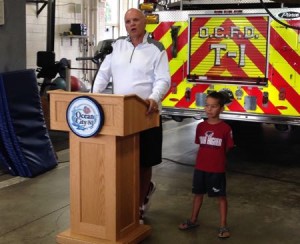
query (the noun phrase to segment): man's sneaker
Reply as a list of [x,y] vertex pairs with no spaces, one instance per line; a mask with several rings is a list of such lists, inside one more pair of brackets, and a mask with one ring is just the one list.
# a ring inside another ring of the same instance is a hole
[[156,189],[156,185],[155,183],[151,181],[149,187],[148,192],[146,196],[144,201],[143,205],[142,209],[143,207],[144,212],[148,210],[150,207],[150,201],[152,196]]
[[140,225],[144,225],[144,219],[140,217],[139,222]]
[[140,224],[144,224],[144,211],[141,207],[139,210],[140,217],[139,215],[139,222]]

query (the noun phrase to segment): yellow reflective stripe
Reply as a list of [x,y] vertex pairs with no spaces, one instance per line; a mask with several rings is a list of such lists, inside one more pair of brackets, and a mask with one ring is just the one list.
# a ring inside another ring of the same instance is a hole
[[284,115],[298,115],[298,112],[293,108],[292,104],[289,103],[287,99],[283,100],[279,100],[279,92],[276,87],[273,86],[272,83],[269,82],[268,88],[263,91],[267,91],[269,94],[269,102],[271,102],[275,107],[280,106],[286,107],[287,109],[278,110]]
[[[255,28],[255,31],[254,35],[259,35],[259,39],[252,39],[254,38],[248,39],[265,58],[266,56],[266,49],[267,41],[266,39],[259,30]],[[237,19],[231,19],[237,26],[241,27],[240,29],[242,30],[243,28],[248,27],[253,25],[246,17],[242,17],[244,18],[244,21],[239,21],[241,17],[237,17]],[[263,17],[266,21],[267,21],[267,17]],[[266,26],[268,25],[266,22]],[[242,22],[243,24],[243,25],[241,24]],[[260,45],[257,44],[260,43]],[[251,16],[250,17],[251,19]]]
[[[284,41],[285,39],[285,41],[291,49],[296,50],[298,49],[299,35],[296,30],[289,28],[287,28],[281,25],[275,21],[273,21],[271,25],[273,28],[273,30],[277,32],[277,34],[281,36]],[[282,22],[287,24],[288,26],[289,24],[287,21],[281,20]]]
[[[192,88],[192,84],[189,83],[184,80],[177,86],[177,92],[176,94],[170,93],[168,95],[163,101],[162,104],[164,106],[171,107],[175,106],[178,102],[180,100],[183,98],[184,98],[186,89],[187,87]],[[179,100],[177,101],[173,101],[169,99],[175,99],[174,98]]]
[[294,69],[290,65],[280,54],[277,50],[273,48],[274,47],[270,45],[271,54],[272,60],[271,58],[270,63],[274,66],[275,63],[280,63],[284,64],[284,67],[282,67],[282,70],[278,70],[278,67],[277,70],[284,79],[285,81],[289,83],[289,85],[293,87],[295,85],[288,82],[290,79],[290,74],[296,73]]

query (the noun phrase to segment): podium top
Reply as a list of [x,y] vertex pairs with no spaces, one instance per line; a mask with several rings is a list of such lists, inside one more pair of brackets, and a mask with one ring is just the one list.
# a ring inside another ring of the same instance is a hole
[[104,113],[104,123],[102,128],[99,133],[105,135],[126,136],[132,134],[154,127],[159,126],[159,113],[154,113],[150,115],[146,115],[147,105],[144,100],[136,95],[122,95],[108,94],[92,93],[70,92],[59,90],[47,91],[50,95],[50,128],[54,130],[67,131],[71,131],[66,120],[66,115],[67,109],[71,101],[77,97],[82,96],[87,96],[92,98],[100,104]]

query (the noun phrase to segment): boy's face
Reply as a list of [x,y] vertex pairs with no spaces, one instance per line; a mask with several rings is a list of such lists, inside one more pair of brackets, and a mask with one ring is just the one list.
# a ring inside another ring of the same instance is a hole
[[206,111],[207,118],[218,118],[220,113],[224,110],[224,107],[220,107],[222,106],[220,105],[218,99],[212,98],[213,97],[208,97],[206,100],[205,109],[205,113]]

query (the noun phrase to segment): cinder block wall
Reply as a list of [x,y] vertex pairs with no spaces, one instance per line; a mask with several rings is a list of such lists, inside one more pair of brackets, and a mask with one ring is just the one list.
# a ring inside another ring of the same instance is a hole
[[[83,68],[83,62],[76,61],[76,57],[89,56],[93,55],[95,51],[95,39],[91,38],[86,39],[62,37],[61,34],[65,32],[69,31],[72,23],[84,23],[83,6],[83,0],[56,0],[55,21],[55,39],[54,50],[57,62],[58,61],[63,58],[71,60],[71,68]],[[37,12],[36,5],[26,3],[26,34],[27,32],[26,41],[27,47],[26,51],[27,57],[27,68],[37,69],[36,61],[37,51],[46,51],[47,44],[47,5],[37,17]],[[83,78],[83,71],[77,70],[71,70],[71,74],[79,78]],[[88,25],[88,36],[90,37],[90,31]],[[43,5],[39,4],[39,9]],[[89,66],[92,64],[86,64]]]

